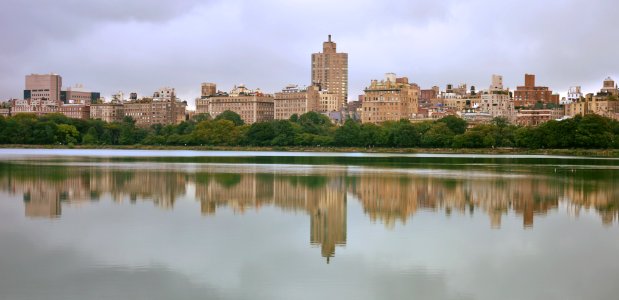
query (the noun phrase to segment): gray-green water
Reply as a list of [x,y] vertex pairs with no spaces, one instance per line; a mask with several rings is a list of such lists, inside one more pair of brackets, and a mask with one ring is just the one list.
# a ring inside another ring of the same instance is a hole
[[28,150],[0,149],[0,299],[616,299],[619,294],[619,160],[537,156],[421,155],[388,155],[316,153],[74,150]]

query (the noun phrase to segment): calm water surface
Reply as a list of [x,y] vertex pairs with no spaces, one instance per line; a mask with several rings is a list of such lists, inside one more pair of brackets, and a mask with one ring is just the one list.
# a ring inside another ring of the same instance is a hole
[[421,299],[618,299],[619,287],[619,160],[545,156],[346,154],[326,153],[72,150],[28,150],[0,149],[0,299]]

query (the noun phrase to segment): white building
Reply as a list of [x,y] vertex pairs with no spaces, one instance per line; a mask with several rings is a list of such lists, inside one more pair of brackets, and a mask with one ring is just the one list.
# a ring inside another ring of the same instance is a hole
[[559,104],[564,105],[576,102],[581,99],[583,95],[581,91],[581,86],[572,86],[574,87],[570,87],[567,93],[567,97],[562,99],[561,100]]

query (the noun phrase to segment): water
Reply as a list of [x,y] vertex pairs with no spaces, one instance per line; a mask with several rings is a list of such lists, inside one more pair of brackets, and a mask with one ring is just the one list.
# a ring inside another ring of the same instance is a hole
[[619,291],[619,185],[619,160],[547,156],[347,154],[327,153],[67,150],[23,150],[7,149],[0,152],[0,299],[437,299],[615,299]]

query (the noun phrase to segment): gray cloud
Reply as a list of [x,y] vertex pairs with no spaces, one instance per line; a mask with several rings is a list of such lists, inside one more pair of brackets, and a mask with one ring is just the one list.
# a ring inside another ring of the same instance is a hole
[[0,99],[20,96],[23,88],[23,76],[29,73],[60,72],[66,85],[81,83],[108,96],[118,90],[149,94],[161,85],[175,86],[181,97],[190,100],[198,95],[200,81],[217,82],[224,91],[239,83],[273,92],[290,83],[307,84],[310,80],[310,53],[320,51],[327,34],[332,34],[340,50],[349,53],[351,98],[358,94],[371,79],[382,77],[386,71],[407,76],[424,87],[449,83],[466,83],[485,89],[493,73],[503,74],[507,85],[513,88],[523,83],[524,72],[537,73],[539,82],[563,93],[570,85],[583,85],[586,91],[593,92],[607,75],[618,75],[619,34],[613,28],[619,28],[619,20],[614,15],[614,1],[603,0],[592,3],[583,0],[517,1],[466,0],[462,1],[396,0],[329,1],[325,0],[195,1],[23,1],[9,0],[0,6],[0,36],[5,42],[0,50]]

